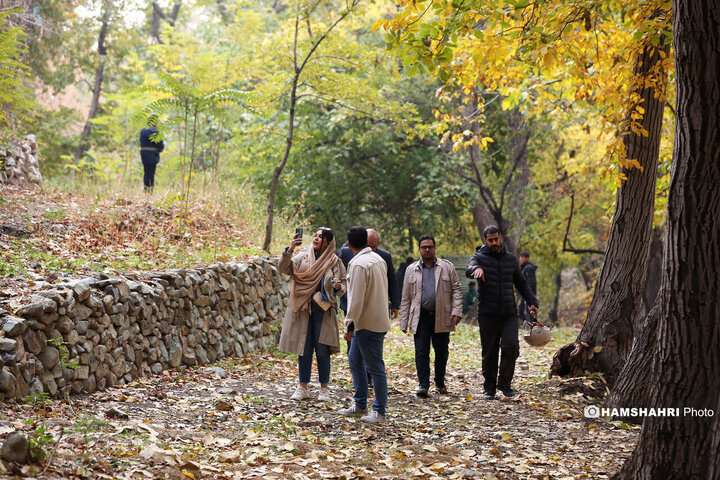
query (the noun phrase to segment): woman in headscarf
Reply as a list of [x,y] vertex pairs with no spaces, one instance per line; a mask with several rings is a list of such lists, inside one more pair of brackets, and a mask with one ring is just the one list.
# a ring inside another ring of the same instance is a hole
[[342,262],[335,254],[335,242],[332,230],[328,228],[321,228],[316,231],[311,247],[292,258],[293,250],[302,243],[302,238],[296,234],[282,256],[279,266],[281,272],[290,275],[290,299],[283,323],[279,344],[281,350],[298,355],[299,385],[291,397],[294,401],[310,398],[308,390],[311,375],[313,352],[316,354],[321,387],[318,400],[329,401],[330,354],[340,353],[339,334],[337,320],[337,299],[345,293],[346,288],[345,283],[346,271]]

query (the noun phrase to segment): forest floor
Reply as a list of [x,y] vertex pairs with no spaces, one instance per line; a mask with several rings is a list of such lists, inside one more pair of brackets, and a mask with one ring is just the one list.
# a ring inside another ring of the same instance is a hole
[[119,191],[110,191],[94,195],[65,193],[58,190],[0,185],[0,298],[22,295],[30,284],[15,279],[52,282],[62,275],[83,276],[99,271],[109,274],[126,274],[138,271],[192,266],[221,262],[240,262],[264,252],[252,241],[261,238],[259,222],[251,204],[228,198],[197,199],[184,206],[178,198],[170,195],[136,196],[129,200]]
[[[296,385],[296,358],[277,351],[263,351],[216,363],[222,370],[200,367],[161,375],[89,395],[74,396],[69,401],[40,401],[35,404],[7,404],[0,415],[0,435],[21,428],[48,454],[41,466],[10,465],[7,474],[40,479],[182,479],[383,478],[580,479],[610,477],[631,453],[640,428],[619,422],[583,418],[583,407],[601,402],[607,390],[599,377],[568,379],[546,378],[552,354],[557,347],[573,339],[578,332],[571,329],[555,331],[553,343],[541,349],[522,344],[514,385],[520,394],[511,399],[482,400],[478,329],[462,324],[451,338],[451,354],[448,370],[448,396],[432,392],[428,400],[414,396],[416,386],[412,339],[393,329],[386,340],[385,352],[389,387],[388,423],[373,427],[339,415],[338,410],[351,404],[352,386],[345,352],[333,358],[332,402],[323,403],[314,399],[298,402],[289,399]],[[311,383],[311,394],[316,397],[319,386]]]
[[[575,339],[577,329],[556,330],[553,343],[540,350],[522,343],[514,384],[520,394],[512,399],[482,400],[478,328],[461,324],[451,339],[451,355],[448,371],[449,396],[433,393],[429,399],[417,399],[412,339],[395,330],[388,335],[385,349],[390,397],[387,424],[372,427],[338,415],[338,410],[351,404],[352,386],[345,352],[333,358],[332,402],[288,400],[296,385],[296,358],[274,350],[251,353],[243,358],[225,359],[212,371],[208,366],[169,372],[97,393],[52,401],[37,396],[24,403],[6,403],[0,413],[0,439],[19,429],[31,439],[36,456],[46,455],[37,465],[0,464],[0,475],[49,479],[125,479],[438,478],[535,479],[606,478],[616,471],[633,449],[639,428],[618,422],[582,418],[585,405],[601,403],[608,390],[599,376],[570,379],[546,378],[555,349]],[[260,250],[244,239],[258,238],[257,228],[238,215],[227,216],[228,205],[192,204],[184,215],[170,199],[126,201],[119,197],[84,197],[53,191],[0,186],[0,307],[17,308],[12,302],[33,290],[33,283],[100,271],[132,275],[132,271],[171,267],[176,258],[193,264],[232,261],[255,255]],[[561,297],[561,317],[573,326],[584,310],[585,289],[572,274],[562,285],[571,294]],[[316,396],[319,389],[315,383],[310,393]]]

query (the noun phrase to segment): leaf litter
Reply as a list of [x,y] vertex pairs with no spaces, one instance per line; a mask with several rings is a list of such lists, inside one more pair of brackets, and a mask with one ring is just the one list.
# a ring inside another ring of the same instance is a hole
[[[216,365],[228,371],[225,379],[203,367],[188,370],[170,371],[102,392],[72,397],[71,403],[56,401],[37,411],[27,404],[9,405],[0,418],[0,429],[29,428],[24,420],[32,417],[42,421],[54,438],[60,438],[54,460],[42,476],[26,466],[18,473],[36,478],[197,479],[274,479],[292,478],[371,479],[416,478],[541,479],[609,478],[632,452],[640,429],[601,419],[584,419],[583,407],[596,399],[590,394],[566,389],[568,382],[593,383],[587,379],[547,379],[553,347],[538,350],[522,345],[514,384],[520,395],[511,399],[482,400],[479,341],[476,327],[461,325],[451,339],[447,381],[451,393],[422,399],[414,395],[416,385],[411,338],[394,329],[384,343],[389,385],[388,424],[369,426],[354,418],[340,417],[336,411],[352,403],[352,385],[345,352],[332,358],[332,401],[324,403],[314,398],[297,403],[289,399],[297,383],[296,358],[277,351],[256,352],[240,358],[226,359]],[[127,413],[128,419],[105,414],[114,409]],[[320,387],[314,382],[309,389],[315,398]]]

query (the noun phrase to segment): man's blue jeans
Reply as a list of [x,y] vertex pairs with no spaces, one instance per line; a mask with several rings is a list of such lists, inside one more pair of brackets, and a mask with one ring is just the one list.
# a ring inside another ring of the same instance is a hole
[[374,332],[367,330],[356,330],[353,335],[349,353],[349,364],[353,380],[355,406],[363,409],[367,408],[368,388],[367,374],[371,376],[374,388],[375,399],[373,405],[373,410],[385,416],[388,398],[387,380],[385,366],[383,359],[383,346],[386,332]]

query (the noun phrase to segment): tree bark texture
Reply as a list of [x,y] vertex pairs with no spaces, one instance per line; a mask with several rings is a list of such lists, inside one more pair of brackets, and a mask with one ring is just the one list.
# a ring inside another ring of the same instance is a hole
[[[659,315],[659,309],[656,303],[662,277],[663,249],[662,234],[660,230],[654,229],[652,241],[650,248],[646,283],[643,295],[643,302],[636,318],[635,341],[628,359],[620,373],[618,379],[604,405],[609,408],[616,407],[649,407],[650,388],[657,379],[657,372],[653,366],[653,360],[655,356],[659,340],[657,334]],[[624,421],[641,424],[643,419],[639,417],[623,417]]]
[[[614,479],[720,479],[720,352],[720,276],[717,271],[720,260],[720,190],[716,184],[720,175],[720,116],[717,108],[720,103],[720,11],[715,0],[676,0],[673,4],[673,30],[675,46],[677,95],[674,153],[668,205],[662,281],[656,307],[659,311],[657,334],[657,348],[652,357],[652,370],[657,372],[649,389],[647,399],[650,406],[704,409],[714,409],[714,417],[702,417],[685,414],[678,417],[646,417],[639,441],[633,453]],[[648,351],[633,350],[633,355],[646,355]]]
[[650,244],[645,285],[642,296],[642,300],[637,313],[635,323],[635,337],[639,336],[644,324],[645,319],[654,305],[657,295],[659,291],[662,273],[661,269],[662,265],[663,254],[662,229],[654,228],[652,234],[652,239]]
[[[653,363],[656,353],[658,342],[658,326],[660,311],[658,307],[651,309],[645,320],[643,327],[636,339],[628,359],[624,365],[612,390],[604,405],[609,408],[631,407],[644,408],[650,407],[650,390],[657,377],[657,372]],[[623,419],[638,424],[642,423],[641,417],[632,417]]]
[[[624,168],[623,172],[627,178],[617,192],[616,205],[605,255],[585,323],[575,343],[562,347],[566,354],[557,356],[550,373],[559,375],[568,374],[576,376],[588,371],[603,373],[609,385],[614,383],[631,349],[634,332],[634,320],[641,302],[645,285],[648,253],[650,245],[663,110],[665,106],[664,97],[656,98],[656,88],[642,88],[643,80],[655,76],[654,81],[663,92],[667,81],[666,71],[657,68],[663,57],[659,53],[662,49],[666,56],[670,46],[654,47],[648,43],[638,57],[634,73],[638,86],[635,90],[644,100],[640,103],[646,111],[641,124],[648,133],[647,137],[630,132],[624,138],[627,160],[636,159],[642,168]],[[593,351],[594,347],[603,347],[600,352]]]
[[99,101],[104,77],[104,73],[107,57],[107,49],[105,43],[106,36],[108,31],[111,12],[109,7],[107,7],[103,14],[101,28],[98,37],[98,45],[97,50],[100,57],[98,66],[96,70],[92,93],[93,94],[89,111],[74,157],[75,165],[83,157],[88,148],[88,142],[92,127],[92,120],[96,117],[99,107]]

